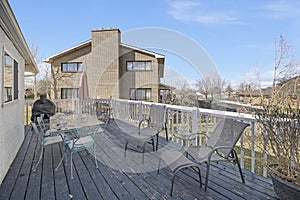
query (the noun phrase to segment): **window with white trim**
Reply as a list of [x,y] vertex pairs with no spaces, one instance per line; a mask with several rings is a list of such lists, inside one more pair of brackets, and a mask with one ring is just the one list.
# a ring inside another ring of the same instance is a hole
[[81,72],[82,70],[82,62],[71,62],[69,63],[61,63],[61,71],[64,72]]
[[144,100],[151,101],[151,88],[142,88],[134,89],[136,88],[131,88],[130,91],[130,99],[133,100]]
[[61,88],[61,99],[71,99],[78,98],[78,93],[79,89],[77,88]]
[[5,53],[4,56],[4,63],[3,78],[4,82],[3,89],[3,102],[6,103],[15,100],[17,100],[19,95],[18,96],[19,91],[18,82],[19,84],[18,75],[18,62],[13,59],[8,53]]
[[126,66],[127,71],[151,71],[152,69],[152,62],[150,61],[127,61]]

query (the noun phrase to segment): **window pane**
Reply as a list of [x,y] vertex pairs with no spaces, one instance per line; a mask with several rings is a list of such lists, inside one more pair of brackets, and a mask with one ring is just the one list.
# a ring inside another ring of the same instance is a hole
[[5,54],[5,66],[9,67],[10,66],[11,68],[12,64],[13,59],[7,54]]
[[151,64],[152,66],[152,62],[151,61],[147,61],[146,63],[145,61],[145,70],[151,70],[152,68]]
[[134,66],[135,70],[144,70],[145,69],[144,64],[144,62],[135,62],[135,65],[137,66]]
[[145,91],[142,89],[137,89],[136,92],[136,98],[137,100],[141,100],[145,99]]
[[62,71],[67,71],[67,65],[68,64],[64,63],[62,65]]
[[64,72],[73,72],[82,71],[82,63],[80,62],[76,62],[72,63],[63,63],[61,64],[62,68],[61,70]]
[[135,100],[135,89],[130,89],[130,98],[131,100]]
[[10,87],[5,87],[4,90],[4,102],[7,102],[12,101],[12,88]]
[[146,98],[144,99],[148,100],[151,100],[151,89],[147,89],[146,92]]
[[82,63],[78,63],[78,71],[82,71]]
[[135,71],[133,70],[140,71],[151,70],[152,68],[152,62],[150,61],[134,61],[130,62],[127,62],[127,71]]
[[12,93],[14,93],[13,97],[14,95],[14,100],[18,99],[18,91],[19,93],[18,88],[18,64],[14,59],[14,65],[13,80],[13,85],[14,83],[13,88],[14,92]]
[[127,62],[127,71],[132,71],[133,69],[133,62]]
[[3,89],[4,103],[7,102],[12,101],[13,97],[12,95],[13,81],[14,81],[13,76],[14,72],[12,66],[13,61],[12,57],[5,53],[4,58],[4,72],[3,76],[4,82]]
[[69,71],[77,71],[77,64],[75,63],[70,63],[69,66]]
[[78,90],[80,89],[76,88],[62,88],[61,91],[61,99],[67,99],[78,98]]

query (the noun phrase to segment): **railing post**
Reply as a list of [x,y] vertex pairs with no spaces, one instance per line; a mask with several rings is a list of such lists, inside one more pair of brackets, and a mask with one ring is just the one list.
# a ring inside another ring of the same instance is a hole
[[197,108],[193,110],[192,121],[192,133],[196,133],[197,131]]
[[[192,120],[192,133],[196,133],[197,131],[197,113],[198,109],[196,107],[193,111]],[[195,142],[196,141],[193,141],[193,145],[196,145]]]
[[174,111],[172,108],[171,112],[170,112],[172,117],[171,118],[171,133],[170,133],[172,137],[172,141],[173,140],[174,126]]
[[244,134],[242,134],[241,137],[240,142],[241,146],[240,161],[241,168],[244,169]]
[[263,140],[264,138],[263,147],[263,158],[264,162],[263,171],[263,176],[266,177],[267,177],[267,165],[266,167],[267,163],[267,141],[268,133],[264,128],[263,133]]
[[255,122],[251,122],[251,172],[255,173]]
[[181,109],[181,128],[185,127],[184,126],[184,113]]
[[[209,118],[207,114],[206,117],[206,136],[209,136]],[[208,139],[207,138],[207,137],[205,137],[206,139],[206,143]]]
[[138,115],[139,119],[137,120],[141,121],[143,118],[143,114],[142,116],[143,112],[142,114],[143,108],[142,102],[139,102],[138,105]]
[[28,107],[28,103],[26,103],[26,125],[28,125],[28,114],[29,116],[28,109],[29,111]]
[[177,131],[179,127],[178,128],[179,120],[179,111],[177,109],[176,114],[176,131]]
[[197,146],[202,145],[202,129],[203,128],[202,125],[202,117],[201,113],[199,117],[200,121],[200,125],[199,130],[200,128],[199,132],[201,133],[199,136],[200,138],[199,139],[199,143],[198,140],[196,140],[196,144]]

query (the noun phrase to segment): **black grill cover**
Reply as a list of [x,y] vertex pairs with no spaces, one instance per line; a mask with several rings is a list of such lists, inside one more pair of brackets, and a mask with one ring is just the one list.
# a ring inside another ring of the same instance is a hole
[[32,108],[32,112],[31,121],[34,122],[35,122],[37,117],[38,117],[42,114],[45,114],[44,118],[47,119],[51,118],[49,117],[55,114],[55,105],[51,100],[47,99],[40,99],[35,101]]

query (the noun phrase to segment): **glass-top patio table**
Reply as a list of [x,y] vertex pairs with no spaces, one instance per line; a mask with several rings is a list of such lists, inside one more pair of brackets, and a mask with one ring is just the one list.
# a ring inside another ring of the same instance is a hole
[[81,114],[69,114],[61,113],[57,113],[51,117],[50,118],[50,128],[49,132],[51,133],[56,132],[60,133],[61,132],[68,132],[82,127],[89,126],[98,125],[104,123],[97,119],[96,115],[90,115],[85,113]]
[[50,134],[59,134],[63,139],[64,148],[64,152],[62,157],[55,170],[57,170],[66,156],[67,149],[70,153],[71,169],[71,179],[73,179],[72,157],[72,153],[76,152],[81,151],[88,148],[93,147],[94,154],[96,167],[98,167],[96,157],[95,142],[93,137],[97,132],[101,132],[104,130],[100,126],[101,122],[97,119],[96,115],[82,114],[70,114],[58,113],[51,117],[50,118],[50,131],[49,129]]

